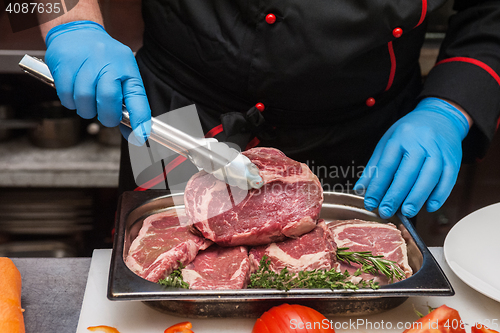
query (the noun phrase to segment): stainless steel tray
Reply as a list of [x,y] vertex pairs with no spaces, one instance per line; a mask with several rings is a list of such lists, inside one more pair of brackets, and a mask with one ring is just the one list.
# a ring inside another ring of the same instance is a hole
[[272,307],[284,303],[295,303],[312,307],[326,315],[357,315],[378,313],[395,307],[403,303],[409,296],[450,296],[455,295],[452,286],[408,219],[401,215],[388,220],[383,220],[374,212],[369,212],[363,208],[363,198],[355,195],[331,192],[325,192],[321,217],[328,221],[355,218],[383,223],[392,222],[401,230],[407,244],[409,263],[415,274],[406,280],[381,287],[376,290],[369,289],[357,290],[294,289],[287,292],[267,289],[221,290],[189,290],[163,287],[138,276],[128,269],[124,262],[124,257],[128,252],[130,245],[137,235],[145,218],[150,215],[174,208],[172,196],[165,191],[152,190],[143,192],[126,192],[120,197],[117,214],[116,229],[108,285],[108,299],[113,300],[126,300],[143,301],[151,307],[163,312],[190,317],[257,317]]

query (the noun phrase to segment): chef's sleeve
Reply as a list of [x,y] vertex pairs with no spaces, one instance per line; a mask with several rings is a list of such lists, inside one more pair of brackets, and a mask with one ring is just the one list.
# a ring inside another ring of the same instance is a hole
[[448,31],[442,44],[436,64],[427,77],[420,98],[433,96],[453,101],[464,108],[475,122],[463,144],[464,150],[464,161],[469,162],[484,156],[497,128],[500,111],[500,1],[466,0],[455,0],[454,7],[456,13],[450,17]]

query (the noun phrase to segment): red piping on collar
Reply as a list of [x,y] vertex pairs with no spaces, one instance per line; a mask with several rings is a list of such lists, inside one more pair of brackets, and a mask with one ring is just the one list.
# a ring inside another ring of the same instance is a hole
[[388,44],[388,49],[390,57],[391,65],[390,73],[388,83],[386,89],[385,87],[385,91],[388,91],[392,85],[394,80],[396,69],[396,59],[395,55],[392,41],[391,40]]
[[427,0],[422,0],[422,10],[420,19],[416,26],[413,28],[415,28],[422,24],[426,17],[427,11]]

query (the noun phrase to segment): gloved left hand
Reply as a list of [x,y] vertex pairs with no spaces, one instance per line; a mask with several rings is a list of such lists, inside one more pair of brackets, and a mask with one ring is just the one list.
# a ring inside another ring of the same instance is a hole
[[111,37],[100,24],[90,21],[75,21],[59,25],[51,29],[46,36],[47,53],[44,57],[54,79],[57,92],[63,106],[69,109],[76,109],[78,115],[86,119],[94,118],[97,114],[99,120],[104,126],[113,127],[118,125],[122,117],[122,104],[125,104],[129,112],[131,125],[134,130],[134,136],[129,136],[124,133],[129,141],[140,146],[149,134],[151,126],[151,112],[141,76],[136,61],[132,52],[128,47]]
[[427,200],[427,211],[432,212],[438,210],[449,195],[456,181],[461,163],[462,153],[461,143],[469,131],[469,124],[464,114],[447,102],[437,98],[424,98],[414,110],[393,124],[380,140],[362,175],[354,187],[355,191],[365,191],[365,209],[372,210],[378,207],[379,215],[383,218],[388,218],[395,214],[400,205],[402,214],[408,217],[414,217]]

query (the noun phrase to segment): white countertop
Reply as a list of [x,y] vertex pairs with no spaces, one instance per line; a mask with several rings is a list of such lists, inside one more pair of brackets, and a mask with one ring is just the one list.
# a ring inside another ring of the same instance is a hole
[[[110,267],[111,250],[95,250],[93,255],[86,287],[77,333],[89,332],[86,328],[90,326],[105,325],[115,327],[122,333],[161,333],[168,327],[176,323],[188,320],[193,323],[193,331],[197,333],[251,333],[255,319],[193,319],[178,317],[161,313],[138,301],[109,301],[106,297],[109,267]],[[444,304],[459,311],[462,319],[467,324],[466,331],[470,333],[470,328],[476,322],[480,322],[494,329],[499,330],[500,320],[500,303],[493,300],[477,292],[462,282],[450,269],[446,263],[443,254],[443,248],[430,248],[431,252],[440,264],[455,290],[456,294],[451,297],[416,297],[410,298],[399,307],[377,315],[357,317],[331,317],[336,333],[351,332],[363,333],[384,332],[403,332],[404,328],[397,328],[398,325],[407,325],[418,319],[414,311],[414,307],[422,313],[426,313],[428,305],[432,307],[437,307]]]

